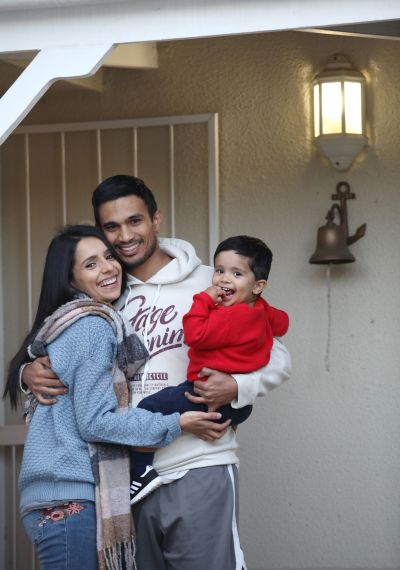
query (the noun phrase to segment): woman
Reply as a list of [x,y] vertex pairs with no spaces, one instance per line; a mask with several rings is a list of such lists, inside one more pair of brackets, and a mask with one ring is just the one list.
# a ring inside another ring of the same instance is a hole
[[[35,546],[43,570],[114,568],[134,568],[134,541],[129,502],[129,465],[127,449],[121,446],[165,446],[184,430],[207,439],[215,439],[223,435],[212,421],[221,417],[218,413],[191,412],[166,416],[128,407],[128,390],[125,374],[132,375],[138,360],[143,362],[147,353],[137,337],[129,333],[122,317],[109,305],[120,296],[124,273],[109,244],[98,229],[90,226],[73,226],[66,229],[50,243],[46,259],[38,308],[32,329],[10,364],[5,392],[15,407],[18,397],[18,373],[29,349],[31,356],[48,354],[54,369],[69,391],[53,406],[43,406],[32,400],[27,412],[30,423],[19,480],[21,517],[28,535]],[[96,523],[97,527],[97,554],[96,549]]]

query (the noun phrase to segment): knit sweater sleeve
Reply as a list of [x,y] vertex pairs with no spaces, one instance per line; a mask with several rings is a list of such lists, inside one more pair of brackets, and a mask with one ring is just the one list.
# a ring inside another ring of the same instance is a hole
[[134,446],[144,446],[161,447],[166,445],[180,434],[179,414],[165,415],[150,412],[137,408],[122,412],[118,410],[117,401],[112,382],[112,371],[116,354],[116,338],[110,325],[101,317],[89,316],[81,319],[69,327],[51,346],[49,352],[53,366],[61,381],[69,387],[68,397],[72,398],[78,430],[83,440],[90,442],[104,442]]

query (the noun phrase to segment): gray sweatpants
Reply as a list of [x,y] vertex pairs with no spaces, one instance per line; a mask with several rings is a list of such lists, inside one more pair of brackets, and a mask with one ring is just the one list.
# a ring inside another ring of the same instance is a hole
[[137,560],[138,570],[242,570],[245,566],[243,555],[240,547],[237,524],[238,508],[238,474],[235,466],[228,465],[192,469],[184,477],[169,484],[163,485],[136,506],[134,515],[137,539]]

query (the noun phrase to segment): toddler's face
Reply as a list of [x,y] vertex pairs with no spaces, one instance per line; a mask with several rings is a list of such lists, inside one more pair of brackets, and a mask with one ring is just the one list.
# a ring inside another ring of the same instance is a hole
[[222,251],[216,256],[212,285],[222,288],[222,298],[221,305],[226,306],[231,306],[240,303],[244,303],[253,305],[257,296],[262,290],[266,283],[264,280],[256,280],[255,276],[251,269],[247,258],[238,254],[233,251]]

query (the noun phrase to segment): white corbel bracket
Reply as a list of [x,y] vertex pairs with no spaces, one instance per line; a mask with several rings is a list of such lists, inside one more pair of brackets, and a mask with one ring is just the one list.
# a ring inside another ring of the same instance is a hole
[[60,79],[89,76],[96,72],[105,58],[113,49],[113,44],[58,46],[46,48],[40,51],[0,100],[0,146],[26,116],[36,103],[54,82]]

